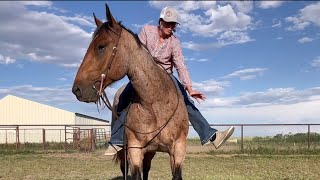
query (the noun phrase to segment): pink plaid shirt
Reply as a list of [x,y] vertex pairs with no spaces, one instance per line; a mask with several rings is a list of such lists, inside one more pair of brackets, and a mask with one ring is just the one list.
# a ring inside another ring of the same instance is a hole
[[166,70],[169,74],[173,72],[173,67],[175,67],[178,73],[179,78],[181,82],[185,87],[187,86],[191,86],[192,84],[188,70],[185,64],[183,55],[182,54],[182,50],[180,45],[180,41],[173,35],[166,39],[164,41],[161,45],[158,31],[158,26],[155,26],[145,25],[139,35],[139,38],[142,43],[145,44],[151,55],[159,61],[157,63],[162,65]]

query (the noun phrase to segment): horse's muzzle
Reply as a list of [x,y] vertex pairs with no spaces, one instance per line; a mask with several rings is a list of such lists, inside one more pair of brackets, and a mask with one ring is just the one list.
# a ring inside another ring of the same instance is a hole
[[75,84],[72,88],[73,95],[74,93],[75,95],[79,101],[90,103],[91,102],[97,102],[98,100],[98,91],[92,88],[81,88],[80,86],[76,85]]
[[82,95],[81,91],[79,87],[74,85],[72,88],[72,89],[73,94],[78,98],[76,99],[81,100],[79,98],[83,97],[82,96]]

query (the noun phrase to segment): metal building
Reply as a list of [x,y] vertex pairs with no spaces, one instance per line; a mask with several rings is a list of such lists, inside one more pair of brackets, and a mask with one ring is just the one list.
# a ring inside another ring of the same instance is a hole
[[[19,135],[19,141],[24,142],[39,142],[43,141],[44,132],[46,141],[62,142],[68,139],[67,133],[73,134],[71,133],[76,129],[92,129],[109,133],[110,131],[110,123],[109,121],[93,117],[78,113],[71,112],[50,106],[29,100],[11,95],[6,96],[0,100],[0,143],[11,143],[17,141],[17,132]],[[87,125],[89,126],[82,126]]]

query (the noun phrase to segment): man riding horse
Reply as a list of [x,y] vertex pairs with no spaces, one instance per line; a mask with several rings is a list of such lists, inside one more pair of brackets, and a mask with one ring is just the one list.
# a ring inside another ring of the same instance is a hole
[[[179,23],[178,19],[179,17],[177,10],[172,7],[165,7],[161,11],[158,23],[158,26],[145,25],[139,35],[140,41],[145,45],[157,64],[166,70],[170,75],[176,81],[177,87],[181,92],[184,98],[185,105],[186,105],[190,121],[193,127],[198,134],[202,145],[206,145],[211,143],[218,149],[232,134],[234,130],[234,127],[230,127],[224,131],[218,131],[210,126],[206,119],[202,115],[189,97],[188,94],[199,102],[199,99],[204,101],[206,97],[201,93],[192,88],[192,82],[187,68],[185,64],[179,39],[172,33],[176,31],[176,27]],[[123,130],[124,128],[122,124],[125,120],[126,109],[129,104],[134,91],[130,81],[120,96],[121,98],[122,96],[120,104],[117,109],[118,112],[122,112],[120,121],[114,122],[115,124],[112,128],[112,135],[108,148],[105,153],[105,155],[114,155],[123,148]],[[173,67],[176,68],[181,83],[172,75],[173,71]]]

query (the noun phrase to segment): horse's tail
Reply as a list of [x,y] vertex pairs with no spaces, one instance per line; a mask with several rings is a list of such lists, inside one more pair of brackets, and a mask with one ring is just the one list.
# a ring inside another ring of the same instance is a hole
[[115,164],[119,164],[117,163],[121,162],[121,155],[119,151],[118,153],[114,155],[112,160]]
[[123,149],[119,151],[118,150],[117,154],[113,156],[113,160],[115,164],[118,164],[120,161],[120,168],[123,174],[124,177],[126,173],[127,175],[128,173],[128,169],[125,174],[125,151]]

